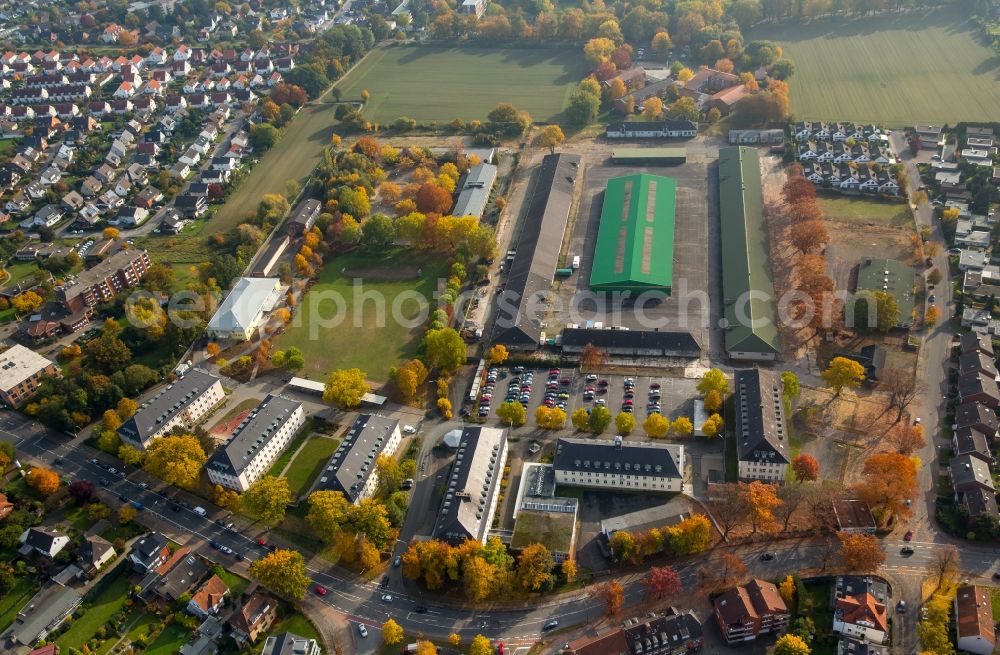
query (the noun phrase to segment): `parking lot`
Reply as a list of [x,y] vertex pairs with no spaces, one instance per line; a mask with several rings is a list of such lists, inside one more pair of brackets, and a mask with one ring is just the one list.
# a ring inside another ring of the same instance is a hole
[[[547,393],[553,392],[552,406],[562,406],[568,417],[579,407],[591,409],[599,405],[605,405],[614,417],[626,406],[630,407],[639,427],[655,405],[651,391],[658,391],[659,412],[671,420],[682,415],[692,417],[694,399],[698,394],[696,388],[698,380],[654,375],[603,375],[583,373],[577,369],[562,368],[550,380],[549,368],[531,369],[519,374],[515,368],[498,367],[490,401],[489,422],[502,423],[496,415],[497,408],[510,397],[525,405],[527,412],[526,425],[534,425],[534,411],[545,403]],[[625,382],[628,378],[635,383],[628,398]],[[641,427],[636,428],[635,436],[642,436]],[[530,391],[523,392],[530,380]],[[632,400],[631,405],[625,405],[627,400]],[[483,390],[490,388],[488,383]]]
[[[553,288],[555,295],[545,322],[555,331],[569,323],[584,324],[589,321],[635,329],[688,330],[705,350],[714,350],[709,327],[720,314],[710,299],[719,279],[718,253],[717,182],[713,166],[717,156],[717,147],[709,147],[699,139],[680,144],[688,148],[688,162],[678,166],[642,166],[613,164],[609,158],[612,150],[625,144],[588,144],[586,151],[582,153],[584,174],[579,202],[569,224],[564,242],[564,265],[568,266],[575,256],[580,256],[580,267],[573,275],[556,280]],[[675,223],[673,279],[673,295],[666,299],[607,299],[593,296],[588,290],[606,185],[609,179],[640,172],[675,178],[678,184]]]

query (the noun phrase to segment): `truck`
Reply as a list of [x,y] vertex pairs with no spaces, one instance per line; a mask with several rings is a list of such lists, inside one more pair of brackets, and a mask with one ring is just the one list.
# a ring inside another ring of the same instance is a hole
[[192,509],[197,514],[203,517],[207,516],[207,512],[203,507],[199,506]]

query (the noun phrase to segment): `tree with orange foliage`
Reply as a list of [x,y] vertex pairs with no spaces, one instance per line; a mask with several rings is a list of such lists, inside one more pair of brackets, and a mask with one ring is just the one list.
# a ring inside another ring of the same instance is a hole
[[823,219],[823,213],[817,202],[813,199],[803,198],[790,205],[788,210],[789,216],[793,222],[805,222]]
[[783,186],[782,194],[786,202],[790,204],[795,204],[804,200],[814,200],[816,197],[816,190],[814,185],[802,175],[789,177]]
[[424,183],[419,188],[414,199],[417,211],[425,214],[434,213],[442,215],[446,214],[452,207],[452,194],[435,184],[429,183]]
[[909,456],[926,445],[923,425],[915,424],[908,422],[897,422],[889,431],[886,435],[887,442],[894,446],[899,454]]
[[619,78],[615,78],[611,82],[608,88],[607,94],[609,99],[614,100],[624,97],[627,92],[626,84]]
[[384,203],[391,204],[395,204],[401,197],[402,190],[399,184],[387,181],[383,181],[379,186],[378,193]]
[[49,496],[59,489],[60,481],[58,474],[51,470],[41,467],[33,467],[27,474],[25,479],[27,484],[44,496]]
[[209,357],[215,357],[221,352],[221,348],[218,343],[212,342],[207,345],[205,349],[206,353]]
[[726,73],[731,73],[734,69],[734,64],[730,59],[726,58],[722,58],[715,61],[713,68],[719,71]]
[[804,254],[812,250],[820,248],[830,239],[825,225],[823,221],[815,220],[811,221],[796,223],[791,226],[788,233],[790,242],[794,248]]
[[381,146],[376,138],[366,135],[358,138],[352,147],[353,151],[363,154],[371,160],[378,162],[381,150]]
[[841,542],[840,554],[847,568],[853,571],[862,572],[875,572],[885,561],[886,555],[878,540],[874,535],[839,532],[838,536]]
[[936,324],[940,317],[940,311],[936,305],[930,305],[927,309],[925,313],[925,323],[928,327]]
[[755,480],[749,483],[739,483],[739,492],[747,506],[753,535],[759,531],[766,532],[774,532],[779,528],[773,511],[783,503],[778,496],[776,485]]
[[819,463],[814,456],[807,454],[800,454],[793,459],[792,466],[796,480],[800,483],[807,481],[814,481],[818,480],[819,474]]
[[683,590],[683,584],[679,575],[676,570],[669,566],[661,566],[663,567],[652,566],[649,570],[643,582],[647,599],[653,601],[661,600],[664,596],[671,597],[679,593]]
[[898,453],[876,453],[868,458],[863,466],[861,483],[856,488],[860,498],[866,502],[883,524],[892,516],[903,517],[908,516],[911,511],[907,504],[913,498],[917,483],[917,464],[911,457]]
[[597,590],[597,596],[602,599],[604,606],[604,614],[609,618],[613,618],[619,615],[622,609],[624,601],[624,590],[621,584],[616,580],[600,585]]
[[759,84],[752,72],[744,72],[739,75],[740,82],[742,83],[748,92],[753,93],[759,91]]

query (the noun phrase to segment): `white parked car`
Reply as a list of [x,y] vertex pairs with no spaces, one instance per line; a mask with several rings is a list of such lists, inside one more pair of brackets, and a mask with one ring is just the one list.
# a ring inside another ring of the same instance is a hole
[[358,626],[358,631],[360,635],[362,638],[366,638],[368,636],[368,632],[366,626],[363,624],[359,623]]
[[404,425],[403,430],[404,434],[413,434],[416,432],[416,428],[410,425]]

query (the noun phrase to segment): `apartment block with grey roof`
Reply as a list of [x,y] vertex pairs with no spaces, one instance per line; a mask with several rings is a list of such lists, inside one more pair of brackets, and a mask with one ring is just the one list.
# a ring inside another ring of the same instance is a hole
[[508,447],[506,431],[499,429],[476,426],[463,428],[433,533],[435,538],[457,545],[471,539],[485,543],[496,511],[500,485],[506,463]]
[[202,420],[224,400],[224,392],[219,378],[199,369],[193,369],[177,380],[161,388],[144,401],[136,413],[120,427],[118,433],[123,442],[144,451],[153,440],[168,433],[176,426],[191,428]]

